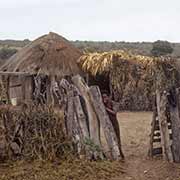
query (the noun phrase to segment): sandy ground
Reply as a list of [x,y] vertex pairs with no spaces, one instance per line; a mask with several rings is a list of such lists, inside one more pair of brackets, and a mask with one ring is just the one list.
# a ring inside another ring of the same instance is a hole
[[150,131],[151,125],[152,113],[150,112],[121,112],[123,113],[118,113],[118,118],[120,126],[121,134],[122,148],[127,159],[130,159],[136,157],[146,157],[148,152],[149,138]]
[[[149,159],[147,155],[148,154],[149,142],[149,137],[151,126],[152,113],[150,112],[123,112],[118,114],[118,118],[120,126],[121,132],[122,149],[126,157],[125,163],[126,173],[125,179],[140,180],[180,180],[180,165],[175,164],[166,162],[159,158],[160,159]],[[117,178],[115,179],[121,179],[121,177]]]
[[180,180],[180,165],[172,163],[169,163],[161,159],[148,159],[147,154],[149,145],[150,123],[151,125],[152,112],[122,112],[118,113],[118,117],[120,125],[121,133],[122,147],[125,157],[125,162],[90,162],[74,161],[62,163],[58,161],[58,164],[47,163],[39,163],[33,162],[29,163],[25,162],[18,162],[17,164],[7,165],[0,165],[0,180],[36,180],[34,179],[41,180],[80,180],[122,180]]

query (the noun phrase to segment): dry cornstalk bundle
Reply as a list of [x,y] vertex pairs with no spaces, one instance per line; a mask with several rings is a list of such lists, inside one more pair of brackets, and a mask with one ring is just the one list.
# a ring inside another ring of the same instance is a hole
[[109,79],[110,87],[111,85],[113,90],[112,94],[114,94],[116,100],[120,102],[121,109],[138,110],[150,110],[152,105],[150,97],[153,95],[153,79],[150,66],[152,66],[154,58],[140,55],[135,55],[130,52],[122,51],[111,51],[113,52],[98,53],[86,54],[81,57],[78,62],[83,71],[95,77],[99,75],[103,75],[105,79]]
[[91,53],[82,55],[79,59],[78,62],[83,71],[87,72],[93,75],[102,74],[108,72],[113,69],[112,68],[113,63],[119,60],[120,60],[122,64],[129,62],[137,64],[137,63],[143,65],[144,67],[146,66],[153,61],[153,58],[145,56],[137,55],[132,54],[132,53],[121,50],[117,51],[113,51],[101,53]]

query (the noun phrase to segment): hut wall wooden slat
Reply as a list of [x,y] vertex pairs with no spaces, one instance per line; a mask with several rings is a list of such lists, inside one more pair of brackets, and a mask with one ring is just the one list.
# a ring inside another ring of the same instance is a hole
[[24,99],[27,101],[32,100],[33,90],[33,81],[32,76],[26,76],[23,83],[24,83],[25,92]]
[[24,101],[28,101],[32,100],[33,88],[32,76],[20,76],[13,75],[9,76],[9,88],[8,86],[9,92],[9,99],[12,104],[17,103],[17,105],[23,102]]
[[10,76],[9,79],[9,94],[10,102],[15,105],[15,104],[19,104],[22,100],[22,77],[20,76]]

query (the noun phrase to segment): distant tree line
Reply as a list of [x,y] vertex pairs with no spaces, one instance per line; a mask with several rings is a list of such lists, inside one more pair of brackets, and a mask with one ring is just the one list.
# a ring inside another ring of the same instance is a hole
[[[160,56],[164,55],[171,54],[174,56],[180,56],[180,44],[178,43],[174,43],[172,44],[167,41],[163,41],[159,40],[154,42],[155,43],[147,42],[133,42],[117,41],[113,42],[103,41],[80,41],[76,40],[78,41],[71,41],[72,43],[73,44],[83,52],[104,52],[114,50],[124,49],[125,50],[130,50],[135,53],[144,55],[155,56]],[[17,49],[20,49],[25,46],[31,42],[27,39],[26,39],[22,41],[8,40],[0,40],[0,59],[7,59],[15,53],[17,52]]]
[[[149,55],[156,56],[160,56],[169,55],[173,53],[174,49],[173,47],[174,45],[167,41],[158,40],[153,43],[145,42],[139,43],[141,42],[131,42],[133,43],[125,42],[109,42],[103,41],[105,42],[86,41],[78,41],[72,42],[75,46],[84,52],[103,52],[113,50],[120,50],[118,49],[130,50],[138,54]],[[180,54],[180,48],[179,46],[179,51],[176,52],[176,54]],[[178,43],[177,45],[179,45]]]

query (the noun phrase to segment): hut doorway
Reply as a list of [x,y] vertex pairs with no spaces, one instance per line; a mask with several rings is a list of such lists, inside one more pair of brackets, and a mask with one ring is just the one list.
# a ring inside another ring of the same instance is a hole
[[87,82],[89,86],[93,86],[95,85],[99,86],[99,87],[101,91],[101,92],[105,91],[109,93],[109,94],[111,93],[110,82],[109,77],[107,76],[102,75],[98,75],[94,76],[88,75]]

